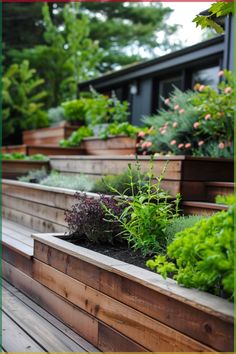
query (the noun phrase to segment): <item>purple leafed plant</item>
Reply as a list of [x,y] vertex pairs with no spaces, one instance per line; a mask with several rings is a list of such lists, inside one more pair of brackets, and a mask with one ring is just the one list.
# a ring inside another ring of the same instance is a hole
[[116,215],[121,215],[122,209],[118,204],[117,200],[113,197],[101,195],[97,198],[89,196],[85,193],[84,194],[76,193],[75,197],[77,201],[71,208],[65,212],[65,221],[67,222],[70,236],[77,237],[83,239],[87,239],[94,243],[111,243],[120,242],[121,240],[117,235],[121,232],[120,227],[117,221],[112,220],[108,221],[105,215],[105,211],[103,205],[112,210]]

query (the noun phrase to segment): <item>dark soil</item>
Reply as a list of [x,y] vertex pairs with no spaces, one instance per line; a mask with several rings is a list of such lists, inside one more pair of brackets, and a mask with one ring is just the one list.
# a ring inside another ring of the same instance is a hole
[[146,267],[146,261],[152,257],[149,256],[145,257],[139,252],[135,252],[130,249],[125,245],[121,245],[101,244],[94,244],[87,240],[83,240],[76,238],[74,238],[62,237],[62,239],[69,242],[82,247],[87,248],[93,251],[97,252],[124,262],[138,266],[142,268],[150,270],[150,268]]

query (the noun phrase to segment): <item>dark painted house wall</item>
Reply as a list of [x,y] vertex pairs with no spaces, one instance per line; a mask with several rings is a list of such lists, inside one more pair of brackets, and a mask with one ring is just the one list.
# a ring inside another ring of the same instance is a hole
[[88,91],[91,85],[99,92],[108,94],[115,91],[118,98],[122,100],[128,100],[130,104],[130,121],[134,124],[141,124],[141,116],[153,114],[163,105],[161,97],[167,97],[170,92],[173,88],[173,84],[183,90],[189,89],[193,88],[194,82],[199,82],[216,86],[218,79],[217,73],[221,69],[225,68],[233,70],[233,47],[234,43],[233,32],[233,19],[230,17],[225,20],[225,35],[217,37],[164,56],[144,62],[126,67],[118,71],[106,74],[99,78],[79,84],[79,91]]

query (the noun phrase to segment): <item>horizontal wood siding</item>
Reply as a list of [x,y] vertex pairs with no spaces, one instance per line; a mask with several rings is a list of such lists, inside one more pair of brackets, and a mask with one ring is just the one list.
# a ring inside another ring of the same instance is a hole
[[104,323],[130,338],[151,351],[167,351],[171,352],[186,351],[214,351],[208,347],[165,325],[114,299],[92,288],[45,264],[39,261],[35,260],[33,266],[33,278],[56,293]]
[[33,170],[37,170],[42,168],[44,167],[47,171],[49,168],[49,162],[41,161],[29,161],[7,160],[3,160],[2,163],[2,178],[15,179],[18,177],[24,176],[24,175],[28,174],[29,171]]
[[196,308],[193,303],[183,302],[144,286],[124,277],[106,270],[77,258],[67,253],[61,251],[35,240],[34,249],[34,257],[54,268],[83,283],[129,306],[172,328],[220,351],[231,350],[233,341],[233,326],[231,321],[227,322],[225,318],[217,316],[212,313],[210,314]]

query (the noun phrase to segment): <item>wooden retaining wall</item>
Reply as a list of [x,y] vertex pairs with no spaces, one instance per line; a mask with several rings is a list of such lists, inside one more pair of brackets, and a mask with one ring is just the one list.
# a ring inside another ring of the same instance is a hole
[[[191,200],[200,201],[205,199],[205,182],[214,181],[220,181],[229,182],[233,181],[233,159],[227,159],[201,158],[196,158],[185,156],[175,156],[173,157],[159,157],[154,161],[153,172],[156,176],[160,176],[167,161],[168,163],[162,183],[162,187],[170,192],[171,196],[176,196],[177,193],[181,193],[183,200]],[[51,158],[51,168],[66,174],[74,175],[76,173],[84,173],[94,178],[98,178],[104,175],[113,174],[118,174],[126,170],[129,163],[134,166],[136,161],[135,157],[125,156],[100,157],[94,156],[81,156],[68,158],[68,157],[56,156]],[[140,156],[139,159],[141,166],[143,172],[148,171],[150,164],[150,157],[146,157]]]
[[13,180],[17,179],[17,178],[28,174],[28,172],[34,170],[38,170],[44,167],[47,170],[49,170],[49,161],[36,161],[16,160],[3,160],[2,163],[2,178],[13,179]]
[[6,146],[2,147],[2,153],[8,153],[21,152],[29,156],[37,154],[41,154],[49,156],[59,155],[63,156],[80,155],[86,154],[82,143],[81,147],[67,148],[61,147],[57,145],[41,145],[37,146],[26,145]]

